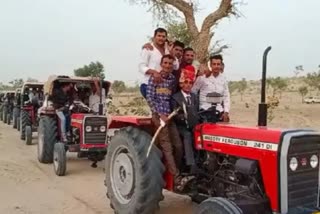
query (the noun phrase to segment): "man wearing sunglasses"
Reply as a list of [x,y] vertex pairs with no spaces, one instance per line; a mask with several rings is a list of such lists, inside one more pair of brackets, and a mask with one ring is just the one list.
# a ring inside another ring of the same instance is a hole
[[192,86],[195,79],[195,73],[186,72],[182,72],[179,81],[181,89],[176,93],[172,97],[171,104],[173,110],[179,107],[182,109],[178,113],[174,118],[176,124],[180,134],[183,140],[186,164],[189,168],[191,174],[195,173],[199,170],[195,162],[194,154],[193,141],[193,129],[199,121],[198,113],[199,109],[199,105],[197,96],[193,93],[191,91]]
[[224,75],[220,73],[221,71],[223,60],[222,55],[215,55],[210,57],[211,74],[204,76],[199,76],[195,82],[192,91],[197,94],[199,93],[200,109],[202,110],[206,110],[210,108],[211,104],[206,101],[206,97],[208,93],[216,92],[223,95],[223,105],[218,104],[216,109],[219,113],[219,121],[224,122],[230,122],[229,116],[230,104],[230,95],[229,91],[228,82]]

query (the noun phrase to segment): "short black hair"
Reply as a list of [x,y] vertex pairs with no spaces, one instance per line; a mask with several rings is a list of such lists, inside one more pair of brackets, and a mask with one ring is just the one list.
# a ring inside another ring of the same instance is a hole
[[187,47],[184,49],[184,53],[188,51],[193,51],[194,53],[194,51],[191,47]]
[[154,35],[155,37],[157,33],[165,33],[167,36],[167,30],[163,28],[158,28],[154,31]]
[[159,64],[162,64],[163,60],[167,58],[168,59],[174,60],[175,58],[170,54],[165,54],[167,55],[163,55],[161,59],[161,63]]
[[217,60],[221,60],[222,64],[223,62],[223,58],[221,54],[216,54],[218,55],[214,55],[210,56],[210,63],[213,59]]
[[184,43],[177,40],[173,43],[173,47],[177,47],[177,46],[182,48],[183,50],[185,47]]

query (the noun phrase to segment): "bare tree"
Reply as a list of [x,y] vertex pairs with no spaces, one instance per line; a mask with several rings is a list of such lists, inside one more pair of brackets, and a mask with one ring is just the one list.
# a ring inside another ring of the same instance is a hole
[[307,94],[308,92],[308,88],[305,86],[301,86],[301,88],[300,86],[298,90],[302,98],[302,103],[304,103],[304,98]]
[[[151,10],[155,13],[161,18],[167,18],[171,15],[176,16],[180,13],[182,14],[184,18],[192,40],[192,46],[196,52],[198,61],[202,64],[206,63],[210,46],[211,41],[214,36],[213,28],[216,27],[220,20],[224,18],[239,14],[235,6],[240,2],[236,2],[233,0],[221,0],[218,8],[211,12],[204,20],[200,28],[196,24],[195,13],[198,9],[198,1],[194,0],[131,0],[131,2],[139,4],[146,4],[151,5]],[[229,46],[225,45],[220,45],[216,42],[213,46],[214,47],[213,52],[218,53]]]
[[238,82],[238,90],[240,93],[241,97],[241,101],[243,101],[243,95],[248,86],[247,82],[245,78],[242,78],[242,80]]

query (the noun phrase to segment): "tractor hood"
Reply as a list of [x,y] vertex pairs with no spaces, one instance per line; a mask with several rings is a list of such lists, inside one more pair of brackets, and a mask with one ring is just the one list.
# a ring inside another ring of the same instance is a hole
[[262,127],[249,127],[237,126],[222,124],[216,124],[204,123],[206,124],[201,124],[196,127],[197,143],[200,139],[204,144],[198,144],[196,147],[200,149],[202,146],[206,146],[208,142],[208,144],[217,143],[218,147],[223,146],[230,147],[234,148],[234,146],[245,149],[251,149],[267,151],[271,151],[275,152],[278,148],[278,144],[280,141],[282,130],[273,129]]

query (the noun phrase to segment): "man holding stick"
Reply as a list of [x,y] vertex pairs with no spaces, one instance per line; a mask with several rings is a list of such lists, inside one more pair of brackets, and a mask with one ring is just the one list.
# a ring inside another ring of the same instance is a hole
[[155,83],[153,75],[150,78],[147,87],[146,94],[146,98],[151,109],[152,113],[152,120],[156,127],[163,126],[157,137],[160,145],[159,145],[163,153],[167,163],[169,172],[176,177],[180,174],[178,168],[182,159],[183,153],[183,146],[175,123],[168,118],[171,112],[171,107],[170,102],[172,94],[175,84],[175,79],[172,73],[174,60],[175,60],[173,56],[169,55],[164,55],[161,60],[161,69],[160,74],[163,79],[163,81],[159,83]]

